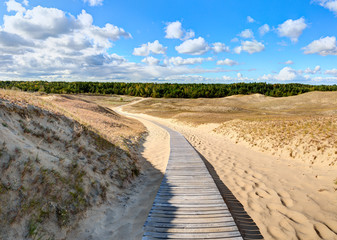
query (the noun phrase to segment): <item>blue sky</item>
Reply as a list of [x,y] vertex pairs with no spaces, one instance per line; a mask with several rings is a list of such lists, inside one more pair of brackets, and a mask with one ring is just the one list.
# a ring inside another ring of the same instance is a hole
[[294,82],[316,84],[337,84],[337,47],[336,43],[337,27],[337,0],[296,1],[206,0],[137,0],[119,1],[97,0],[40,0],[7,0],[0,5],[0,80],[99,81],[134,81],[218,83],[243,82],[278,82],[285,83]]

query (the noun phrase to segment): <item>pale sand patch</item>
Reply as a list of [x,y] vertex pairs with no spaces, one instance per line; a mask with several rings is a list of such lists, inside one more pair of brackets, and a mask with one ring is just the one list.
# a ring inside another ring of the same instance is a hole
[[204,124],[197,127],[166,119],[157,118],[142,114],[136,114],[144,118],[154,120],[182,133],[191,143],[213,166],[223,182],[243,205],[245,209],[259,227],[265,239],[337,239],[337,185],[333,184],[336,177],[336,166],[316,165],[311,165],[295,159],[285,159],[258,152],[242,144],[236,144],[228,140],[224,136],[213,131],[220,124]]
[[138,119],[144,124],[148,131],[148,135],[141,149],[140,156],[141,175],[127,191],[120,197],[118,202],[111,202],[95,208],[87,212],[85,218],[80,222],[77,230],[70,234],[67,239],[126,239],[130,240],[142,238],[143,232],[142,228],[145,222],[152,205],[154,199],[159,187],[165,171],[170,151],[169,135],[166,131],[154,124],[146,120]]

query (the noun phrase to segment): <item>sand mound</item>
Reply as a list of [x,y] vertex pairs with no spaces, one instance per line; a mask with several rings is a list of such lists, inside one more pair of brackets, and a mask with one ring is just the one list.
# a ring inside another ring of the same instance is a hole
[[69,230],[75,227],[83,213],[94,206],[100,205],[108,199],[113,200],[123,191],[123,187],[135,176],[139,174],[139,169],[136,158],[129,152],[113,144],[81,124],[62,115],[50,112],[28,104],[20,103],[20,105],[0,99],[0,158],[1,169],[0,178],[0,239],[23,239],[27,238],[38,239],[63,239]]

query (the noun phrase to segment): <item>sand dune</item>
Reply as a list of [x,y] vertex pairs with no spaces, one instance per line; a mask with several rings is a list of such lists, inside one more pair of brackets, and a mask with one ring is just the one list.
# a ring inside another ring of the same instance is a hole
[[[219,131],[213,131],[221,127],[219,123],[204,124],[198,125],[177,119],[161,118],[140,114],[141,117],[152,119],[170,127],[182,133],[192,144],[214,167],[221,179],[243,205],[247,212],[255,221],[266,239],[325,239],[330,240],[337,239],[337,186],[335,182],[337,177],[337,166],[328,162],[313,164],[309,161],[303,161],[298,158],[274,156],[268,152],[262,152],[251,147],[247,142],[230,139]],[[253,97],[248,96],[258,102],[263,102],[264,96]],[[133,107],[126,107],[126,110],[138,111],[137,104]],[[164,112],[165,107],[161,106]],[[149,106],[147,111],[151,111]]]
[[[222,99],[149,99],[125,108],[126,111],[143,112],[153,115],[139,114],[140,120],[148,130],[146,141],[138,142],[138,146],[123,148],[136,153],[141,174],[136,181],[130,181],[122,191],[114,188],[107,195],[107,202],[93,206],[83,213],[83,217],[73,229],[61,233],[69,239],[140,239],[142,235],[142,228],[164,172],[169,154],[169,138],[166,132],[146,119],[155,120],[182,133],[201,154],[213,165],[220,178],[233,193],[256,223],[265,239],[323,239],[332,240],[337,239],[337,165],[334,160],[335,134],[334,130],[337,102],[330,101],[336,98],[335,93],[311,93],[288,98],[271,98],[260,95],[246,96],[234,96]],[[120,104],[108,97],[90,96],[40,96],[29,100],[50,109],[57,105],[56,111],[80,118],[83,123],[91,126],[94,131],[110,128],[106,135],[102,134],[111,141],[123,147],[123,139],[145,130],[140,124],[116,114],[109,108]],[[317,142],[311,142],[310,134],[302,142],[303,149],[318,156],[312,161],[305,161],[305,155],[300,151],[293,157],[288,153],[297,143],[292,138],[284,139],[274,148],[270,146],[279,142],[282,136],[280,125],[287,129],[301,129],[294,132],[300,138],[308,128],[315,132],[316,140],[323,144],[321,149],[317,149]],[[310,147],[310,143],[316,147],[314,152]],[[23,98],[18,94],[16,101]],[[282,144],[290,149],[282,149]],[[268,140],[262,141],[263,135]],[[279,155],[277,148],[282,150]],[[93,103],[100,102],[100,106]],[[3,124],[1,129],[7,128]],[[271,149],[264,149],[268,145]]]

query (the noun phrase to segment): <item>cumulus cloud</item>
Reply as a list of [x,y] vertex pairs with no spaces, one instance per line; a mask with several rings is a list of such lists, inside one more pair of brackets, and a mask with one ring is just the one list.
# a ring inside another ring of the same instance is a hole
[[235,38],[231,39],[231,42],[239,42],[239,40],[236,36]]
[[22,13],[26,11],[26,9],[22,6],[23,5],[19,3],[14,0],[10,0],[6,2],[5,3],[7,7],[7,10],[8,12],[12,11]]
[[212,44],[212,49],[214,52],[215,53],[225,52],[229,52],[229,50],[230,50],[228,46],[227,47],[224,43],[218,42]]
[[84,0],[85,3],[88,2],[90,6],[97,6],[102,5],[103,1],[104,0]]
[[250,54],[263,51],[265,48],[264,44],[255,40],[251,41],[245,41],[241,42],[241,46],[236,47],[234,50],[235,53],[239,54],[243,51],[250,53]]
[[177,51],[182,54],[199,55],[201,55],[205,53],[210,50],[210,48],[208,44],[205,40],[204,38],[200,37],[199,38],[191,39],[185,41],[180,45],[175,47],[176,51]]
[[15,76],[37,79],[41,78],[45,79],[55,78],[60,79],[66,76],[70,79],[84,75],[88,78],[91,74],[98,75],[107,73],[108,69],[113,69],[117,66],[129,64],[124,58],[114,54],[108,54],[106,50],[113,46],[112,42],[117,40],[122,37],[128,38],[132,36],[121,28],[110,24],[100,27],[93,25],[93,20],[92,16],[84,11],[75,17],[67,14],[61,10],[54,8],[47,8],[39,6],[23,12],[17,12],[13,15],[4,15],[4,21],[0,31],[0,56],[0,73],[3,77],[8,76],[10,80]]
[[[13,12],[3,17],[3,23],[0,29],[0,75],[2,80],[32,80],[101,81],[149,81],[165,79],[179,79],[183,81],[191,79],[198,81],[207,78],[200,78],[197,74],[213,72],[225,72],[224,68],[206,69],[201,67],[193,68],[186,65],[211,60],[211,58],[184,59],[179,62],[175,58],[175,63],[161,65],[158,59],[146,55],[142,62],[146,64],[130,62],[123,57],[111,52],[116,41],[121,38],[130,38],[131,35],[122,29],[109,23],[102,27],[93,25],[93,17],[84,11],[75,17],[55,8],[47,8],[39,6],[22,12]],[[166,48],[156,41],[145,44],[145,51],[138,51],[143,55],[150,53],[165,53]],[[197,49],[192,47],[188,50],[194,53]],[[198,52],[204,52],[200,48]],[[208,45],[204,42],[207,50]]]
[[284,67],[283,70],[282,68],[278,74],[271,75],[273,74],[264,75],[259,79],[261,80],[273,80],[286,81],[299,80],[303,80],[304,78],[299,72],[295,70],[290,67]]
[[337,69],[335,68],[328,70],[325,71],[325,74],[332,75],[337,77]]
[[291,60],[287,60],[289,61],[284,62],[284,64],[291,65],[295,63]]
[[333,37],[329,37],[321,38],[317,40],[315,40],[305,47],[303,49],[305,54],[318,54],[323,56],[332,55],[337,55],[336,37],[332,36]]
[[304,70],[304,73],[309,74],[315,74],[320,72],[321,70],[321,68],[318,64],[314,69],[308,68]]
[[254,38],[254,35],[251,29],[246,29],[242,31],[239,35],[240,37],[245,38]]
[[207,58],[188,58],[184,59],[180,57],[172,57],[166,61],[168,62],[167,63],[178,66],[181,65],[189,65],[200,64],[204,62],[205,61],[212,61],[213,59],[211,57]]
[[142,44],[139,48],[135,48],[133,52],[133,55],[140,56],[147,56],[151,53],[156,54],[165,54],[167,47],[165,47],[161,44],[160,44],[158,40],[155,40],[153,43],[149,42],[146,44]]
[[225,60],[221,60],[217,61],[217,63],[215,64],[220,65],[224,65],[231,66],[238,65],[239,63],[233,60],[226,58]]
[[312,2],[316,2],[323,7],[333,12],[333,13],[337,15],[337,1],[335,0],[316,0]]
[[268,24],[265,24],[261,26],[261,28],[260,26],[258,30],[261,36],[263,36],[264,35],[270,31],[270,28]]
[[304,29],[308,28],[307,27],[307,23],[306,25],[305,20],[302,16],[302,18],[295,20],[289,19],[287,20],[283,23],[279,25],[277,29],[279,36],[283,37],[287,37],[291,39],[292,42],[297,42]]
[[194,31],[190,30],[187,31],[182,28],[182,25],[180,21],[174,21],[176,22],[172,22],[168,23],[165,29],[166,34],[165,38],[172,39],[177,39],[186,40],[194,37],[195,35]]
[[61,10],[54,8],[47,8],[38,6],[22,14],[18,13],[12,16],[4,15],[4,26],[3,30],[9,33],[16,34],[24,38],[28,39],[45,40],[49,38],[56,38],[61,37],[67,34],[70,35],[86,35],[88,39],[92,39],[97,44],[109,45],[109,40],[117,40],[123,36],[127,38],[132,36],[130,34],[124,31],[125,30],[108,23],[103,28],[92,25],[92,16],[84,11],[76,18],[71,16],[69,17]]
[[256,22],[255,21],[251,16],[247,16],[247,22],[252,23]]
[[158,65],[160,61],[160,60],[151,56],[147,57],[141,60],[141,62],[145,63],[149,65]]
[[229,76],[225,75],[222,77],[223,80],[228,81],[233,80],[233,78]]

